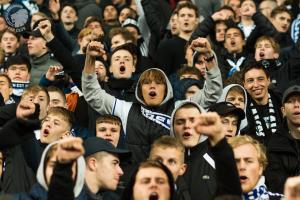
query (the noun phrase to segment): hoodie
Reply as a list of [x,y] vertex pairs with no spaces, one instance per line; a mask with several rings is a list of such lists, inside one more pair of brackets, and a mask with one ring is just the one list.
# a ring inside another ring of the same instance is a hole
[[[125,142],[129,150],[133,151],[132,152],[133,159],[137,164],[147,159],[152,142],[163,135],[169,135],[170,128],[171,114],[174,108],[175,103],[173,97],[173,91],[171,84],[166,75],[163,71],[157,68],[151,68],[142,73],[144,73],[150,70],[156,70],[162,73],[166,81],[166,93],[162,102],[157,106],[147,106],[139,92],[140,80],[139,78],[135,92],[136,98],[138,102],[128,102],[119,99],[105,92],[98,83],[96,74],[82,74],[82,90],[85,98],[89,105],[100,114],[112,114],[117,116],[121,119],[125,135]],[[207,79],[202,90],[198,91],[191,99],[206,108],[217,100],[221,94],[222,83],[220,71],[217,66],[208,72]]]
[[245,89],[245,88],[238,84],[231,84],[227,86],[223,89],[223,92],[221,96],[217,102],[222,102],[226,101],[226,98],[231,88],[236,87],[240,87],[244,92],[244,97],[245,105],[244,109],[243,109],[245,113],[245,117],[241,122],[238,133],[239,136],[241,130],[242,130],[246,127],[247,127],[248,124],[246,112],[247,101],[248,97],[247,99],[247,93]]
[[[185,155],[185,162],[187,165],[187,169],[183,177],[186,183],[189,187],[189,189],[192,200],[209,200],[214,198],[216,193],[217,185],[216,180],[215,163],[212,157],[211,151],[209,147],[209,142],[206,136],[201,135],[199,139],[199,143],[195,146],[191,148],[186,148]],[[200,110],[201,114],[205,112],[203,108],[196,103],[189,101],[183,101],[177,104],[172,114],[171,121],[171,135],[175,137],[177,136],[174,132],[174,117],[176,112],[182,107],[187,104],[191,104]]]
[[[22,199],[31,200],[47,200],[50,195],[50,191],[53,194],[62,196],[57,198],[60,199],[67,199],[66,196],[67,192],[66,191],[69,187],[70,185],[63,180],[62,179],[60,183],[64,184],[65,187],[66,185],[66,189],[60,186],[60,188],[66,192],[63,193],[60,191],[53,190],[53,188],[51,188],[51,185],[58,185],[56,184],[51,184],[50,182],[50,189],[49,187],[46,183],[45,170],[45,158],[48,152],[54,145],[58,144],[58,142],[55,142],[48,145],[43,152],[41,160],[38,169],[36,177],[37,177],[37,183],[33,186],[31,191],[27,194],[18,194],[14,195],[13,199],[16,200],[24,200]],[[85,163],[84,159],[81,155],[76,161],[77,162],[76,177],[75,185],[73,190],[74,198],[78,197],[81,192],[83,188],[84,183]],[[58,177],[54,176],[58,173],[55,173],[56,169],[56,166],[53,171],[53,174],[51,180],[52,182],[53,180],[57,181]],[[59,182],[54,182],[57,183]]]

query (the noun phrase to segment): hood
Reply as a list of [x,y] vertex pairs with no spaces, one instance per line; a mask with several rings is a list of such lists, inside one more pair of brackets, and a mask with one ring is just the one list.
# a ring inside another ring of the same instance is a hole
[[[245,114],[245,118],[241,121],[240,127],[240,131],[241,130],[247,126],[248,124],[246,112],[247,103],[248,97],[247,98],[247,93],[244,87],[238,84],[231,84],[229,85],[224,88],[221,96],[217,102],[221,102],[225,101],[226,97],[228,93],[231,88],[236,86],[241,88],[244,92],[245,102],[245,106],[244,110]],[[239,132],[238,135],[240,132],[239,130]]]
[[[74,197],[80,196],[79,195],[82,190],[84,184],[85,170],[85,162],[83,156],[80,156],[77,160],[77,171],[76,180],[74,188]],[[46,180],[44,174],[44,163],[47,152],[51,149],[50,148],[56,144],[58,144],[58,140],[57,142],[54,142],[48,145],[43,152],[39,166],[37,172],[37,180],[40,185],[47,191],[49,190],[48,185],[47,187]]]
[[[145,73],[151,70],[156,70],[162,73],[164,76],[166,80],[167,90],[167,94],[166,94],[164,99],[160,105],[163,105],[164,104],[172,98],[173,98],[173,90],[170,82],[167,76],[166,75],[161,69],[157,68],[151,68],[147,70],[146,70],[142,73],[140,77]],[[147,106],[143,100],[142,97],[140,97],[138,93],[140,85],[140,79],[142,78],[139,78],[135,91],[135,95],[137,100],[142,104],[146,106]]]
[[[188,100],[184,100],[182,101],[177,101],[175,105],[175,109],[173,111],[171,115],[171,120],[170,135],[174,137],[176,137],[175,133],[174,132],[174,118],[175,114],[177,111],[179,109],[185,105],[187,104],[191,104],[198,108],[199,109],[201,113],[205,113],[206,112],[204,108],[203,108],[198,104],[192,101]],[[199,140],[199,144],[200,143],[206,140],[207,138],[207,136],[201,135]]]

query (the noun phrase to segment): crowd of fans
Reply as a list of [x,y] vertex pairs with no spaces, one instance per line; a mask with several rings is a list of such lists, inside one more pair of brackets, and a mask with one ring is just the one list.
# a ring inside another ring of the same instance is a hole
[[[205,200],[220,199],[267,200],[278,199],[295,200],[300,198],[300,6],[299,0],[134,0],[0,0],[0,200],[115,200]],[[13,5],[20,5],[28,11],[28,22],[24,24],[27,30],[20,31],[8,21],[14,14],[14,20],[26,21],[27,17],[15,17],[22,12],[9,13]]]

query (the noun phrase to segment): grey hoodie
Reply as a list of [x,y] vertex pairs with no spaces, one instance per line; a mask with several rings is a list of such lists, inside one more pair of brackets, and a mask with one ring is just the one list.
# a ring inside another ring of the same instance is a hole
[[[82,73],[82,90],[85,98],[89,105],[100,114],[112,114],[117,116],[121,119],[125,134],[126,134],[127,126],[128,115],[133,103],[134,102],[127,102],[123,100],[120,100],[109,94],[104,91],[99,84],[97,79],[96,74],[90,74]],[[207,78],[204,84],[203,89],[197,92],[190,100],[193,101],[204,107],[207,107],[216,102],[220,96],[222,92],[222,80],[219,68],[215,67],[207,72]],[[173,98],[173,90],[169,81],[167,77],[163,71],[157,68],[152,68],[145,71],[152,70],[154,69],[160,71],[165,77],[167,85],[167,94],[164,100],[158,107],[164,105]],[[138,92],[139,83],[140,79],[139,80],[135,92],[137,100],[143,105],[147,107],[141,97],[139,97]]]
[[[205,109],[204,109],[198,104],[192,101],[188,100],[184,100],[179,102],[177,101],[175,105],[175,109],[173,111],[171,115],[171,122],[170,135],[174,137],[176,137],[175,133],[174,132],[174,117],[177,111],[182,107],[187,104],[191,104],[198,108],[199,109],[201,113],[205,113],[206,112]],[[202,135],[201,135],[199,139],[199,143],[200,143],[206,140],[207,138],[206,136]]]
[[223,89],[223,92],[221,96],[217,102],[223,102],[225,101],[229,91],[231,88],[237,86],[235,87],[240,87],[244,92],[245,106],[244,110],[245,114],[245,118],[241,121],[241,124],[239,130],[238,135],[240,134],[240,130],[244,129],[248,124],[246,112],[247,104],[247,93],[245,89],[245,88],[238,84],[231,84],[227,86]]
[[[78,197],[83,188],[84,183],[85,171],[85,162],[83,156],[82,156],[77,159],[77,173],[76,180],[74,188],[74,197]],[[56,144],[58,144],[58,140],[57,142],[54,142],[48,145],[43,152],[39,166],[37,172],[37,180],[40,185],[47,191],[49,189],[46,183],[46,179],[44,173],[45,168],[44,166],[45,158],[47,154],[51,147],[52,147]]]

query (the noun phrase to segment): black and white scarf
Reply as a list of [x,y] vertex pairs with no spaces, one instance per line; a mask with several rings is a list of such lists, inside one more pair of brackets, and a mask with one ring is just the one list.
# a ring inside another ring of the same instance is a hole
[[280,198],[278,197],[283,197],[283,195],[278,193],[274,193],[267,191],[267,188],[265,184],[265,177],[263,176],[261,176],[257,184],[254,189],[247,193],[243,193],[243,199],[246,200],[269,200],[271,196],[272,197],[275,197]]
[[[270,129],[272,134],[274,134],[275,133],[277,129],[276,116],[274,107],[270,94],[268,94],[268,103],[269,111],[268,120],[266,123],[262,118],[258,112],[256,107],[254,105],[252,101],[250,104],[250,110],[254,118],[255,123],[256,127],[256,135],[259,136],[266,136],[267,129]],[[267,124],[268,122],[268,126]]]
[[141,112],[143,116],[152,121],[160,125],[169,130],[170,130],[170,125],[171,117],[167,115],[149,110],[141,106]]

